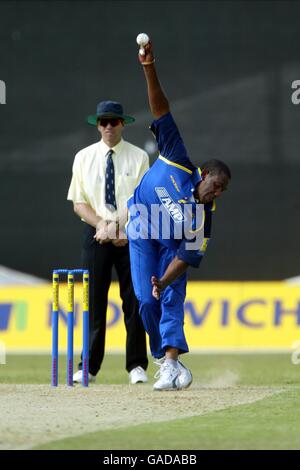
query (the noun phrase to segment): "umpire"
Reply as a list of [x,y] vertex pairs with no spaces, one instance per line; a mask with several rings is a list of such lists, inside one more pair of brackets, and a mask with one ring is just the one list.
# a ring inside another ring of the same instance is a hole
[[[148,365],[145,334],[138,311],[138,303],[134,294],[131,277],[128,244],[124,228],[127,217],[127,201],[149,167],[148,154],[141,149],[123,140],[122,133],[125,125],[134,122],[134,118],[124,114],[122,104],[111,101],[104,101],[97,104],[96,115],[88,116],[88,123],[96,126],[101,136],[101,140],[83,149],[76,154],[73,166],[73,174],[67,198],[72,201],[75,212],[85,224],[82,254],[83,267],[90,271],[90,342],[89,379],[92,383],[101,366],[104,357],[105,345],[107,303],[113,265],[118,275],[127,336],[126,345],[126,368],[129,374],[129,380],[132,384],[148,381],[145,371]],[[82,363],[80,363],[77,371],[72,378],[75,383],[82,381]]]

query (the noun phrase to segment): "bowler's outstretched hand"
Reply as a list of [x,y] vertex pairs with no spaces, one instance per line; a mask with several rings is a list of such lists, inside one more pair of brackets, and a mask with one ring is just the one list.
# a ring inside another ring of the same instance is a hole
[[149,41],[149,43],[144,46],[145,55],[138,54],[138,57],[141,64],[150,64],[154,62],[154,56],[153,49],[151,41]]

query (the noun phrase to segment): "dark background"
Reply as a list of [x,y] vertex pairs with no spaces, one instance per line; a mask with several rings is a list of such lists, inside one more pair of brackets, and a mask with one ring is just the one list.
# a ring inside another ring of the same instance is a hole
[[213,239],[200,270],[190,269],[190,277],[202,279],[249,280],[281,279],[299,274],[300,210],[300,186],[299,182],[300,158],[300,107],[291,103],[291,82],[300,78],[300,3],[285,1],[110,1],[36,2],[0,2],[0,79],[7,83],[7,105],[0,105],[1,237],[0,264],[46,278],[53,267],[71,267],[80,265],[80,255],[82,224],[72,211],[72,205],[66,199],[75,152],[99,139],[97,131],[84,123],[85,115],[94,113],[96,102],[105,99],[121,100],[127,113],[136,117],[138,122],[125,130],[124,138],[142,147],[153,140],[148,129],[151,119],[148,107],[143,73],[137,61],[136,34],[146,31],[153,40],[159,74],[192,160],[198,164],[211,157],[223,158],[232,168],[233,179],[230,189],[218,203],[213,229]]

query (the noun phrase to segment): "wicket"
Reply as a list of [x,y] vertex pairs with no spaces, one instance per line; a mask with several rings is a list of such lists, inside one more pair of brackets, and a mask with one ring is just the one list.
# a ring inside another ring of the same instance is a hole
[[58,333],[59,311],[59,274],[67,274],[68,296],[67,327],[67,386],[73,386],[73,360],[74,350],[73,345],[74,323],[74,278],[75,274],[82,274],[83,286],[83,337],[82,360],[82,369],[83,373],[82,386],[88,387],[89,363],[89,271],[80,269],[66,270],[68,269],[57,269],[53,271],[52,279],[53,283],[52,325],[52,364],[51,383],[54,388],[58,385]]

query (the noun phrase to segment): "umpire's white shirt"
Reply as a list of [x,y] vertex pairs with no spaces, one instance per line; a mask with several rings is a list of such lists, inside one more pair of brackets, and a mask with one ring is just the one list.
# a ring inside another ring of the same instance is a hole
[[105,204],[105,187],[106,157],[107,153],[110,149],[102,140],[83,149],[76,154],[73,166],[73,174],[67,198],[75,203],[85,203],[91,206],[95,210],[96,214],[105,220],[116,220],[122,213],[127,206],[127,201],[149,167],[149,158],[146,152],[122,139],[116,146],[112,148],[114,152],[112,156],[115,172],[115,194],[117,206],[117,210],[113,212],[108,209]]

